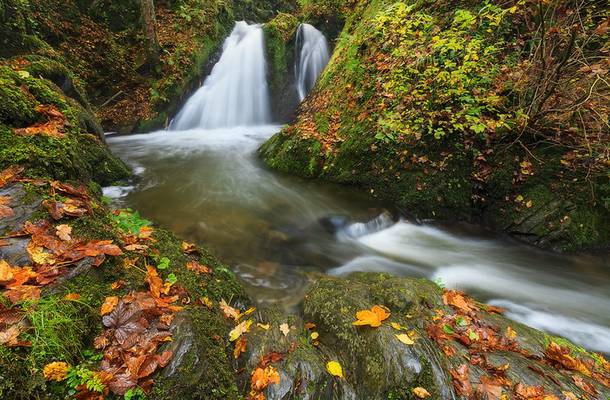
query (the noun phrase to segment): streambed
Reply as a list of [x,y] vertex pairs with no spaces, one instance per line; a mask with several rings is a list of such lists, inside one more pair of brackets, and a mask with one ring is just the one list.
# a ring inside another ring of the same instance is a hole
[[275,302],[289,309],[298,305],[308,284],[320,273],[340,275],[356,271],[386,271],[396,274],[431,278],[449,287],[461,288],[483,300],[506,308],[508,317],[540,329],[564,336],[592,350],[610,353],[610,281],[608,260],[591,256],[574,256],[553,254],[502,238],[472,226],[419,225],[405,220],[395,220],[384,208],[357,189],[287,176],[266,170],[257,157],[256,150],[279,126],[254,127],[206,130],[168,131],[108,138],[113,151],[134,167],[138,176],[131,190],[107,187],[104,191],[123,206],[132,207],[187,239],[205,245],[231,266],[245,284],[250,295],[259,302]]

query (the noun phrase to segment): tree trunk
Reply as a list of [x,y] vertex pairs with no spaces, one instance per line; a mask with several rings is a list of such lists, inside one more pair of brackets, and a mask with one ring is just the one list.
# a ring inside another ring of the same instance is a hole
[[142,13],[143,24],[146,41],[146,49],[147,61],[151,70],[153,70],[159,62],[160,52],[160,48],[157,37],[156,30],[156,22],[154,4],[153,0],[140,0]]

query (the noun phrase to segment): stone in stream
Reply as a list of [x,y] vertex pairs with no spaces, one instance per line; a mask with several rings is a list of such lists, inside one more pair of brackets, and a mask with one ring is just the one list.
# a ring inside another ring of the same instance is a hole
[[[421,279],[394,277],[386,274],[356,273],[346,278],[324,277],[312,285],[303,303],[303,318],[283,315],[274,309],[263,314],[262,319],[271,324],[270,330],[253,329],[248,335],[249,356],[241,355],[246,360],[245,371],[252,371],[264,355],[271,352],[286,353],[284,361],[274,364],[281,376],[280,385],[270,385],[266,393],[269,400],[308,399],[392,399],[414,398],[412,388],[423,387],[436,399],[462,398],[451,377],[451,371],[457,371],[462,364],[468,365],[473,394],[479,381],[492,377],[491,370],[511,383],[503,388],[491,388],[513,394],[517,383],[529,386],[542,386],[545,392],[563,398],[562,390],[583,396],[583,391],[575,382],[580,379],[592,385],[604,396],[610,395],[610,390],[599,382],[573,371],[558,368],[545,358],[545,351],[552,341],[566,342],[484,310],[484,306],[476,313],[477,323],[492,327],[498,338],[504,337],[505,332],[514,332],[514,352],[492,348],[479,352],[475,351],[476,344],[469,347],[454,340],[447,340],[446,345],[451,347],[454,354],[449,356],[429,337],[427,329],[439,315],[450,315],[454,310],[442,302],[443,291],[432,282]],[[385,305],[391,312],[391,317],[378,328],[352,325],[358,310],[368,309],[375,304]],[[326,362],[336,360],[342,365],[345,379],[334,378],[326,370]],[[304,322],[315,323],[319,344],[313,346],[309,331],[304,328]],[[396,339],[396,334],[407,333],[416,341],[414,345],[407,345]],[[573,355],[592,360],[589,354],[569,344]],[[285,321],[292,327],[286,337],[277,327]],[[399,323],[404,328],[398,332],[389,322]]]

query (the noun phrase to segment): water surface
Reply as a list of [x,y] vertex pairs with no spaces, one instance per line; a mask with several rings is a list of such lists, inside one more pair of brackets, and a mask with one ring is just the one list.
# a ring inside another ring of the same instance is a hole
[[275,302],[289,308],[299,303],[308,284],[320,273],[339,275],[357,271],[383,271],[438,280],[448,287],[461,288],[483,300],[506,308],[509,317],[534,327],[565,336],[590,349],[610,353],[610,278],[608,260],[587,256],[570,256],[548,253],[498,237],[475,227],[419,225],[403,220],[396,220],[358,189],[310,181],[275,173],[264,168],[255,152],[265,139],[278,130],[277,126],[206,130],[172,131],[109,138],[113,151],[134,167],[139,178],[127,189],[108,188],[105,193],[114,195],[122,205],[136,208],[145,216],[169,228],[186,239],[205,245],[230,266],[245,283],[249,294],[259,302]]

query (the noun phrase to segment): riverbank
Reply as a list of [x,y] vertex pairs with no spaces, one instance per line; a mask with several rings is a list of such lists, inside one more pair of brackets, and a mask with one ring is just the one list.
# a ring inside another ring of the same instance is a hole
[[[444,4],[417,2],[362,1],[349,3],[333,2],[333,15],[342,15],[346,21],[330,63],[312,93],[300,107],[296,121],[263,145],[261,155],[269,166],[283,172],[358,186],[378,199],[390,201],[420,219],[475,221],[540,247],[566,251],[590,249],[608,250],[610,233],[605,222],[609,219],[608,132],[607,105],[603,93],[609,88],[604,77],[608,69],[607,61],[600,61],[608,51],[607,8],[581,7],[575,3],[551,2],[540,9],[532,4],[460,3],[450,9]],[[574,17],[587,22],[572,30]]]

